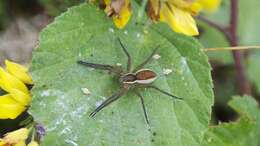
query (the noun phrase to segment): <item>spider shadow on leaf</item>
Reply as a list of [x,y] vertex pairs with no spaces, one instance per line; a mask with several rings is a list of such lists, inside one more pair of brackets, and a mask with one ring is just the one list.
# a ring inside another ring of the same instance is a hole
[[100,64],[92,63],[80,60],[77,63],[84,66],[100,70],[105,70],[110,72],[108,73],[112,73],[118,78],[120,85],[119,89],[113,94],[99,105],[94,111],[90,113],[90,117],[94,117],[97,113],[107,106],[121,97],[125,94],[132,88],[134,92],[140,99],[146,122],[149,125],[148,115],[146,109],[143,96],[140,93],[138,89],[143,88],[150,88],[160,92],[161,93],[171,97],[174,99],[177,99],[182,100],[182,98],[174,96],[174,95],[163,90],[152,84],[156,79],[157,78],[157,74],[153,71],[152,70],[143,68],[144,66],[150,62],[157,51],[159,47],[159,45],[155,48],[149,56],[140,64],[132,70],[132,60],[130,55],[125,47],[119,38],[118,39],[119,43],[124,53],[127,57],[127,65],[126,70],[125,72],[121,66],[115,66],[104,64]]

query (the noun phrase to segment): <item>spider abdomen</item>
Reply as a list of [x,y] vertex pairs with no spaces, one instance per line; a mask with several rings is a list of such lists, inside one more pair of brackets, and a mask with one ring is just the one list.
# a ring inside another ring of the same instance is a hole
[[148,69],[142,69],[140,70],[139,70],[135,73],[128,73],[122,76],[120,79],[121,82],[127,84],[133,84],[137,83],[142,84],[149,84],[153,82],[156,78],[157,77],[156,73]]
[[147,69],[144,69],[140,70],[135,73],[136,77],[136,82],[140,84],[149,84],[153,82],[157,77],[157,74],[151,70]]

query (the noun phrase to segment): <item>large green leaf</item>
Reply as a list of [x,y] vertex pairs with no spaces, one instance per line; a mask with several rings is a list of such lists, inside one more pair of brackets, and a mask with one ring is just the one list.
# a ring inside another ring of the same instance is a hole
[[253,146],[257,146],[260,144],[258,138],[259,138],[260,118],[260,110],[259,110],[257,102],[251,97],[246,96],[244,97],[234,97],[229,103],[230,106],[240,114],[240,118],[239,120],[235,122],[226,123],[218,124],[220,125],[210,127],[208,131],[205,135],[205,137],[203,143],[204,146]]
[[[211,107],[213,103],[212,86],[210,74],[210,67],[206,56],[201,50],[201,46],[197,41],[192,38],[174,33],[165,24],[160,24],[149,27],[137,25],[135,19],[135,13],[132,17],[131,21],[124,30],[120,30],[116,29],[110,19],[105,15],[103,11],[90,4],[84,4],[73,8],[59,17],[41,33],[39,47],[33,52],[33,60],[31,69],[35,85],[33,89],[33,101],[30,110],[36,121],[41,122],[45,127],[47,132],[42,145],[49,146],[61,145],[98,146],[102,145],[109,146],[143,146],[147,145],[162,146],[199,146],[202,140],[210,119]],[[89,117],[89,114],[95,107],[99,103],[118,89],[119,85],[117,78],[104,72],[87,68],[76,63],[77,60],[84,60],[96,63],[104,63],[114,65],[119,63],[126,67],[126,58],[117,40],[118,36],[130,53],[133,59],[133,65],[136,66],[146,58],[152,51],[154,47],[160,44],[158,52],[161,58],[154,60],[145,67],[155,71],[160,76],[154,83],[162,89],[172,93],[177,96],[185,99],[183,100],[174,100],[153,90],[141,90],[141,94],[145,97],[145,102],[150,122],[150,128],[145,122],[140,100],[132,91],[98,113],[94,119]],[[168,75],[163,75],[163,69],[171,69],[174,71]],[[80,88],[88,88],[91,94],[87,95],[82,92]]]

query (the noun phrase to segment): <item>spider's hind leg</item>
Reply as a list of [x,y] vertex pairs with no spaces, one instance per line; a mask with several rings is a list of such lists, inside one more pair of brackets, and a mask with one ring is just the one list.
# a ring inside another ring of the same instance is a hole
[[150,85],[145,87],[150,88],[151,88],[156,90],[164,94],[173,98],[173,99],[177,99],[182,100],[184,99],[173,95],[172,94],[165,91],[153,85]]

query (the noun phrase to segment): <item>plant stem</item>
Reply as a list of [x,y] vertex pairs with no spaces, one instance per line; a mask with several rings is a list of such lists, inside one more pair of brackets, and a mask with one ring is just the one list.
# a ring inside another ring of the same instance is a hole
[[[228,27],[224,27],[201,16],[197,17],[202,21],[222,32],[223,34],[227,39],[232,47],[234,47],[238,46],[237,28],[238,22],[238,0],[230,0],[230,23]],[[240,92],[241,95],[246,94],[251,94],[251,90],[250,85],[246,77],[245,71],[244,67],[242,63],[243,59],[240,51],[238,50],[233,50],[232,52],[235,64],[235,67],[237,71],[237,79],[239,84]]]
[[260,49],[260,46],[234,46],[232,47],[222,47],[208,48],[203,49],[203,51],[226,51],[237,50],[241,50],[256,49]]
[[[250,96],[251,92],[250,85],[246,77],[245,71],[244,67],[242,63],[243,59],[239,50],[233,50],[232,52],[235,63],[235,65],[237,72],[237,77],[239,85],[240,90],[240,94],[249,94]],[[231,0],[231,5],[230,10],[231,8],[230,19],[230,38],[231,36],[230,42],[231,46],[238,46],[237,28],[238,20],[238,0]]]

